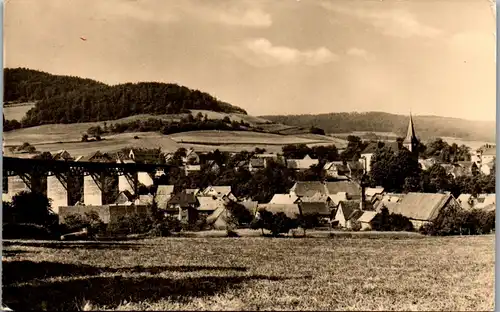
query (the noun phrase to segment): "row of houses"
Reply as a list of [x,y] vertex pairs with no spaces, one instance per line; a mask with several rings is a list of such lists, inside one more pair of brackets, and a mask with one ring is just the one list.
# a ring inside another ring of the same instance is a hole
[[[295,182],[287,194],[275,194],[268,203],[260,203],[247,198],[238,198],[233,194],[230,186],[210,186],[204,189],[193,189],[175,190],[174,185],[159,185],[155,195],[142,195],[135,199],[129,192],[125,191],[120,193],[114,205],[108,205],[104,207],[89,206],[85,209],[96,210],[104,215],[104,220],[114,220],[113,212],[118,215],[133,208],[117,209],[121,207],[138,207],[139,211],[155,202],[158,208],[166,214],[188,222],[196,220],[202,215],[206,217],[207,223],[215,228],[226,228],[230,215],[228,206],[231,202],[240,204],[250,211],[253,215],[258,216],[260,211],[265,210],[274,213],[282,212],[292,219],[301,215],[318,214],[324,223],[344,228],[350,228],[354,221],[358,221],[364,229],[370,229],[370,222],[384,206],[392,213],[398,213],[410,219],[414,226],[418,228],[427,222],[432,222],[442,209],[453,205],[460,206],[464,209],[482,209],[486,211],[495,210],[496,198],[495,194],[484,194],[475,197],[469,194],[462,194],[456,200],[451,194],[419,193],[396,194],[384,192],[383,188],[367,188],[363,190],[358,184],[352,181],[319,182],[315,181]],[[60,207],[59,215],[61,222],[68,213],[83,213],[85,206]]]

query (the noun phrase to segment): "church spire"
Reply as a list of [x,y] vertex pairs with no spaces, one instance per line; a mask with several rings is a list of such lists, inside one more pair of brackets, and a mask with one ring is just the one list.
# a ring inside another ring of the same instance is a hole
[[418,140],[415,133],[414,125],[411,113],[410,111],[410,117],[406,136],[403,142],[403,145],[411,152],[415,152],[417,149]]

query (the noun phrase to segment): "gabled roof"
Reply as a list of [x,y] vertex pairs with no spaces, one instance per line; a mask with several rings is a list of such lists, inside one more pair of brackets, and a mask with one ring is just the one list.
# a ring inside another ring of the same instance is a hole
[[87,162],[106,162],[111,163],[116,161],[108,154],[106,153],[101,153],[100,151],[96,151],[86,156],[84,156],[78,159],[78,161]]
[[200,171],[201,169],[201,165],[186,165],[185,168],[186,171]]
[[198,209],[198,210],[203,211],[214,211],[218,208],[220,207],[224,207],[225,205],[224,201],[220,198],[215,198],[215,199],[211,196],[198,196],[197,199],[200,205]]
[[349,220],[349,219],[354,211],[359,210],[360,205],[360,201],[348,200],[347,201],[343,201],[339,203],[339,208],[337,209],[341,209],[343,214],[346,221]]
[[55,160],[71,160],[74,158],[65,150],[60,150],[58,151],[52,155],[52,158]]
[[454,200],[453,196],[449,194],[425,193],[407,193],[401,200],[401,201],[393,205],[387,207],[390,212],[400,214],[408,218],[416,220],[431,221],[438,215],[440,211],[450,200]]
[[323,168],[324,170],[328,170],[335,169],[339,171],[348,172],[349,170],[348,166],[341,161],[330,161],[332,162],[326,162]]
[[374,188],[365,188],[365,195],[368,196],[373,196],[378,194],[382,194],[384,192],[384,188],[382,187],[378,187]]
[[373,219],[377,214],[377,212],[375,211],[363,211],[363,213],[357,220],[360,222],[364,223],[368,223],[372,221]]
[[173,193],[174,193],[174,190],[175,186],[173,185],[158,185],[156,194],[159,195],[169,195]]
[[243,201],[239,203],[244,206],[247,209],[254,215],[256,213],[258,205],[258,201],[246,200]]
[[216,193],[218,195],[229,195],[231,192],[231,186],[208,186],[208,187],[204,189],[202,193],[205,195],[212,195],[212,193]]
[[330,198],[334,205],[338,205],[339,203],[343,201],[347,201],[348,199],[347,193],[343,192],[338,192],[340,193],[326,195]]
[[358,208],[353,210],[351,214],[350,214],[346,220],[357,220],[362,216],[364,212],[363,211],[359,209],[359,206]]
[[350,196],[361,196],[361,186],[358,184],[354,182],[350,181],[335,181],[333,182],[325,182],[325,186],[328,194],[335,194],[341,192],[345,192]]
[[296,218],[301,215],[300,214],[300,210],[298,204],[259,204],[257,208],[258,211],[266,210],[274,214],[281,212],[286,213],[284,214],[290,218]]
[[317,193],[326,194],[327,192],[325,186],[322,182],[318,181],[297,181],[291,189],[290,192],[294,192],[297,196],[301,197],[308,196],[312,196]]
[[188,194],[192,194],[191,193],[195,195],[197,195],[200,191],[200,189],[198,188],[194,188],[196,189],[185,189],[184,192]]
[[275,194],[272,198],[269,203],[272,204],[294,204],[298,200],[298,196],[291,194]]
[[327,203],[327,202],[332,199],[327,194],[323,194],[318,192],[311,196],[305,196],[301,198],[301,202],[304,203]]
[[135,204],[138,205],[147,205],[153,203],[154,197],[151,195],[140,195],[138,199],[136,199]]
[[401,148],[398,142],[396,141],[392,141],[394,142],[370,142],[367,146],[361,153],[362,154],[372,154],[376,152],[379,149],[383,147],[389,148],[391,150],[395,152],[399,151]]
[[220,206],[222,207],[219,207],[211,214],[207,217],[206,222],[208,225],[212,224],[224,213],[229,213],[229,212],[225,206]]
[[169,205],[179,205],[182,207],[186,207],[191,205],[195,205],[199,202],[198,201],[197,197],[192,193],[188,194],[183,192],[173,195],[168,202]]
[[316,202],[303,202],[298,204],[301,210],[302,215],[315,214],[330,216],[331,212],[330,208],[328,207],[326,203]]
[[319,160],[317,159],[290,159],[286,160],[287,168],[294,169],[300,169],[304,170],[305,169],[309,169],[311,166],[319,164]]
[[124,190],[119,193],[116,200],[115,199],[115,204],[120,205],[132,204],[134,200],[134,196],[133,195],[130,191],[126,190]]
[[252,158],[250,161],[251,166],[254,167],[258,167],[262,168],[265,167],[265,159],[261,158]]

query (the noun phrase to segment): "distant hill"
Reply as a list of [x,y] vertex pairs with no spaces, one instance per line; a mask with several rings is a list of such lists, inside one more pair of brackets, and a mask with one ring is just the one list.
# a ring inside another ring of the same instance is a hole
[[[405,136],[408,123],[408,116],[391,114],[382,112],[368,112],[366,113],[336,113],[312,115],[289,115],[259,116],[263,118],[278,123],[300,127],[309,127],[313,126],[321,128],[327,133],[333,135],[350,133],[358,131],[369,132],[378,132],[393,133],[399,136]],[[496,126],[495,122],[481,121],[473,121],[455,118],[435,116],[413,116],[417,135],[420,139],[425,141],[438,137],[449,137],[460,138],[464,140],[471,140],[495,142],[495,132]]]
[[119,119],[139,114],[173,114],[186,112],[191,109],[206,110],[228,113],[246,114],[245,110],[221,101],[206,93],[175,84],[152,82],[128,83],[111,86],[97,81],[77,77],[54,75],[39,71],[24,68],[4,69],[4,98],[8,105],[12,103],[35,101],[36,105],[28,111],[22,121],[23,127],[30,127],[44,124],[89,122]]

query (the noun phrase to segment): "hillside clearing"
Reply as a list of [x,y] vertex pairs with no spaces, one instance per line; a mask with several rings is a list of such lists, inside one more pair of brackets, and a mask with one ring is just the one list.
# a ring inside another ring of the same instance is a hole
[[164,238],[132,242],[32,244],[4,244],[3,261],[3,303],[15,310],[60,310],[64,309],[121,310],[390,310],[430,310],[437,311],[494,310],[494,235],[471,237],[439,237],[419,239],[329,239],[211,238]]
[[8,105],[4,104],[3,109],[3,113],[6,119],[9,120],[16,120],[21,121],[21,120],[26,114],[30,109],[34,107],[36,103],[32,102],[24,102],[26,103],[22,103],[10,104]]

